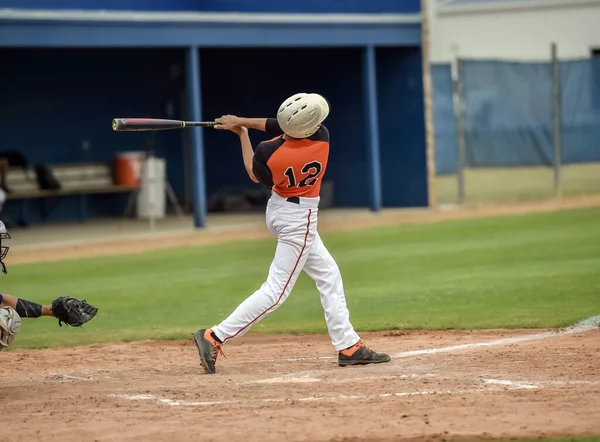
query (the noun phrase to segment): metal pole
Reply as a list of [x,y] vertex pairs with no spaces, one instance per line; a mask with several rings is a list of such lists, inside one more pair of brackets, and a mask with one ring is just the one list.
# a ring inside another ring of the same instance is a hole
[[429,0],[421,0],[421,6],[422,22],[421,26],[422,32],[422,41],[421,39],[422,51],[423,89],[424,95],[426,142],[426,157],[427,175],[428,197],[428,204],[431,209],[437,205],[436,194],[435,141],[434,121],[433,110],[432,86],[430,57],[430,17]]
[[554,179],[554,187],[555,197],[559,198],[562,194],[561,185],[562,144],[561,121],[561,94],[560,67],[558,59],[556,43],[552,43],[551,48],[552,70],[552,100],[553,122],[553,142],[554,152],[553,157]]
[[382,192],[381,177],[380,154],[380,144],[378,126],[378,107],[376,81],[376,64],[375,49],[373,45],[370,45],[364,49],[363,61],[364,79],[364,88],[366,107],[367,130],[369,135],[368,142],[368,156],[369,160],[371,184],[370,201],[370,210],[377,212],[382,210]]
[[465,183],[466,153],[464,123],[464,112],[462,100],[462,90],[460,66],[460,61],[457,56],[454,60],[452,72],[453,80],[453,106],[457,129],[457,168],[458,190],[458,203],[465,203],[465,192],[466,194]]
[[148,182],[147,190],[148,192],[149,212],[150,226],[150,230],[154,232],[156,225],[155,213],[156,207],[156,203],[154,197],[154,187],[156,184],[156,179],[155,175],[156,171],[152,153],[150,156],[146,157],[145,162],[145,171]]
[[[191,153],[193,180],[194,221],[196,229],[206,227],[207,198],[206,200],[205,176],[203,135],[200,127],[190,128],[191,142]],[[202,121],[201,93],[200,70],[199,50],[197,46],[191,46],[187,52],[187,88],[190,118],[194,121]]]

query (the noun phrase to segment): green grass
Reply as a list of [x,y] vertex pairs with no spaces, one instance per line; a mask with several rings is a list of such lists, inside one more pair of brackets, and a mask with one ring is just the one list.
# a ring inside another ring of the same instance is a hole
[[[352,321],[358,330],[413,329],[552,327],[569,325],[581,319],[600,314],[600,208],[436,223],[323,234],[323,239],[341,267]],[[26,319],[13,347],[30,348],[158,338],[168,339],[188,337],[194,329],[216,324],[264,282],[274,251],[275,240],[261,240],[202,247],[192,247],[125,256],[95,258],[30,265],[9,265],[9,275],[2,278],[4,292],[46,304],[58,295],[71,295],[86,299],[100,308],[98,316],[81,329],[59,327],[53,318]],[[252,328],[252,332],[326,332],[322,308],[313,282],[303,274],[286,303]]]
[[[519,202],[532,201],[550,198],[554,196],[554,182],[553,169],[549,167],[523,167],[521,168],[495,168],[467,169],[465,173],[465,186],[466,202]],[[578,196],[588,194],[600,193],[600,163],[588,163],[562,166],[561,174],[562,192],[564,196]],[[456,203],[458,199],[458,184],[456,175],[445,175],[436,177],[437,202],[442,203]]]

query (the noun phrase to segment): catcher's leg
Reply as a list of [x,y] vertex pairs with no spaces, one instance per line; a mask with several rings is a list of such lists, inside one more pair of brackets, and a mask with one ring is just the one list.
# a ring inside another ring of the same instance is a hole
[[21,327],[21,319],[17,312],[11,306],[0,307],[0,351],[8,347]]

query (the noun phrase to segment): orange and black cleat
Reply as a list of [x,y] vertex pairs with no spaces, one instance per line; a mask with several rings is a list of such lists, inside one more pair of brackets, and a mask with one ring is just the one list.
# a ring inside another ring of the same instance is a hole
[[212,374],[216,373],[215,363],[219,354],[225,356],[222,349],[222,345],[214,336],[211,329],[196,330],[192,335],[194,342],[198,350],[201,364],[207,374]]
[[378,363],[383,363],[391,361],[391,357],[389,355],[375,352],[367,347],[360,341],[352,346],[339,352],[338,362],[340,366],[357,365],[362,365]]

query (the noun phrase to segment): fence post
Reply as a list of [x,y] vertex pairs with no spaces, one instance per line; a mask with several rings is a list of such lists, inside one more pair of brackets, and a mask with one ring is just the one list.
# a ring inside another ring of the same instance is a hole
[[459,58],[455,56],[452,66],[453,103],[454,115],[455,115],[457,131],[457,168],[458,190],[458,203],[465,203],[465,173],[466,161],[464,123],[464,112],[462,98],[462,88],[460,62]]
[[562,143],[561,122],[561,92],[560,69],[557,52],[557,47],[556,43],[552,43],[551,48],[552,70],[552,100],[553,122],[553,145],[554,151],[553,158],[554,180],[554,187],[555,197],[560,198],[562,193],[561,188]]
[[422,23],[421,27],[422,33],[422,70],[425,116],[425,127],[427,179],[428,193],[428,207],[433,208],[437,207],[436,188],[435,149],[435,135],[433,115],[432,81],[431,76],[430,47],[430,15],[432,11],[429,8],[429,0],[421,0],[421,5]]

